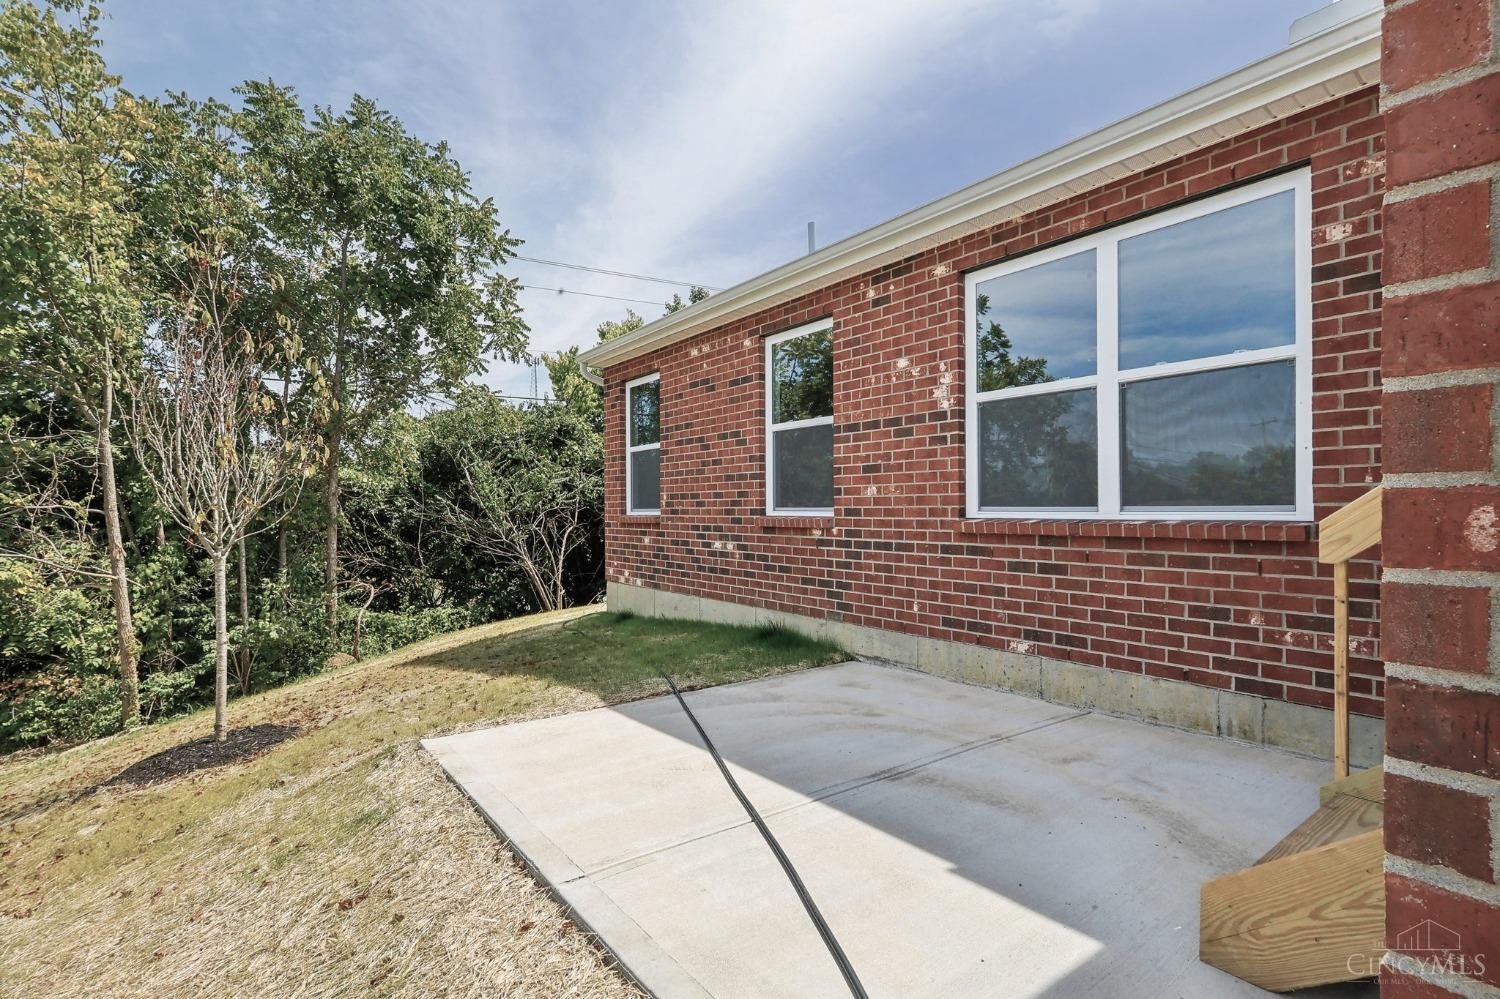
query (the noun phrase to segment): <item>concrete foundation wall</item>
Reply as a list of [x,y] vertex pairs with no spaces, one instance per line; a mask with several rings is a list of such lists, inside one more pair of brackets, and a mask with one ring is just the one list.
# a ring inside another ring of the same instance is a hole
[[[855,655],[895,663],[953,679],[994,687],[1052,702],[1326,758],[1331,756],[1333,735],[1332,712],[1323,709],[1231,691],[973,645],[923,637],[612,581],[608,586],[608,608],[644,616],[745,625],[777,624],[834,644]],[[1382,762],[1384,724],[1379,718],[1351,716],[1351,762],[1359,768]]]

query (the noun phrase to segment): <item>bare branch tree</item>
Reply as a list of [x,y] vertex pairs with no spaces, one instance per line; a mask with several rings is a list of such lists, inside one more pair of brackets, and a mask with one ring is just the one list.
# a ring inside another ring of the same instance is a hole
[[362,533],[345,540],[340,571],[347,582],[348,594],[363,594],[363,600],[357,605],[350,654],[355,661],[362,659],[361,649],[364,621],[374,601],[382,594],[392,592],[395,587],[389,582],[392,577],[403,570],[387,557],[387,549]]
[[600,480],[585,464],[557,454],[522,431],[511,436],[505,456],[486,454],[469,445],[460,450],[459,468],[463,487],[458,498],[440,497],[433,504],[446,533],[497,560],[519,566],[543,610],[559,609],[567,604],[567,571],[572,554],[589,541],[588,526],[597,515],[602,490]]
[[98,505],[98,474],[91,431],[50,428],[23,434],[14,423],[0,423],[0,471],[7,481],[0,487],[0,558],[12,558],[33,563],[44,575],[108,590],[115,576],[103,555],[96,528],[104,513]]
[[[211,313],[203,330],[182,321],[162,344],[135,396],[127,428],[160,502],[184,531],[205,550],[213,564],[215,637],[215,737],[221,741],[226,737],[228,663],[226,571],[229,553],[245,538],[275,527],[289,505],[276,502],[299,490],[316,462],[314,425],[310,419],[296,419],[263,383],[269,352],[257,348],[248,335],[225,334],[221,325],[224,317]],[[215,270],[204,271],[204,281],[213,281]]]

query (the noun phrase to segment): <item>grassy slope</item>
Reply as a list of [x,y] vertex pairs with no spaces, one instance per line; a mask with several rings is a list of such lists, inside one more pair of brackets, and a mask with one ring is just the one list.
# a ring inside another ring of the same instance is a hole
[[619,996],[636,994],[514,860],[415,742],[422,736],[592,707],[665,691],[655,669],[664,663],[687,686],[723,682],[834,660],[834,649],[785,634],[566,611],[467,630],[230,705],[234,725],[273,722],[302,726],[301,735],[250,761],[143,788],[96,786],[145,756],[212,731],[207,712],[52,754],[19,755],[0,762],[0,994],[391,995]]

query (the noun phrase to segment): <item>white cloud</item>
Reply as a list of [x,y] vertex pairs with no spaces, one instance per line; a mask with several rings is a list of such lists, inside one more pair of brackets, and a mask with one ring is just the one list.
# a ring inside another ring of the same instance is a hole
[[[782,262],[768,255],[769,244],[784,248],[788,241],[747,231],[731,239],[725,225],[740,216],[762,214],[781,197],[778,189],[832,161],[857,168],[848,156],[887,127],[886,105],[958,73],[983,73],[1004,77],[1016,72],[1037,52],[1058,44],[1097,9],[1097,0],[1060,0],[998,4],[976,0],[924,3],[878,0],[809,3],[783,0],[772,3],[694,7],[674,40],[640,58],[649,69],[610,98],[590,135],[593,175],[581,179],[576,207],[548,233],[526,233],[534,249],[570,259],[727,285]],[[623,306],[600,305],[573,297],[540,297],[534,293],[525,299],[538,350],[586,340],[598,318],[619,314]],[[632,297],[652,297],[659,285],[588,285]],[[565,276],[546,284],[582,287]],[[789,216],[785,228],[795,231],[802,221]]]
[[[726,286],[783,262],[800,250],[802,225],[817,217],[823,244],[958,185],[932,177],[917,191],[903,178],[880,177],[880,166],[941,161],[952,149],[913,141],[912,125],[950,124],[944,142],[996,144],[993,136],[970,139],[978,123],[994,120],[996,91],[1010,81],[1019,102],[1048,86],[1048,72],[1034,72],[1097,14],[1100,0],[672,0],[626,5],[559,0],[546,4],[496,4],[489,0],[458,0],[443,4],[332,0],[314,18],[292,0],[203,9],[190,0],[119,0],[111,32],[113,49],[126,55],[127,78],[223,96],[239,79],[273,77],[296,86],[306,101],[343,106],[354,91],[376,98],[425,139],[447,138],[482,196],[495,196],[503,222],[526,241],[529,254]],[[599,321],[621,315],[626,304],[526,291],[522,297],[538,351],[589,342]],[[510,270],[526,282],[664,302],[675,289],[517,263]],[[529,377],[506,365],[485,379],[510,391],[529,389]],[[987,99],[956,112],[952,96],[984,92]],[[630,306],[654,319],[660,307]]]

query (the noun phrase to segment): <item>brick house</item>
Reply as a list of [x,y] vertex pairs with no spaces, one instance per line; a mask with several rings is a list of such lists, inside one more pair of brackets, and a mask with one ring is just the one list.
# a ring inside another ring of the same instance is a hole
[[[1327,752],[1331,587],[1317,560],[1312,524],[1379,482],[1381,210],[1385,155],[1378,101],[1379,15],[1369,13],[1308,34],[1257,64],[591,349],[583,359],[604,370],[607,420],[607,564],[610,605],[688,616],[753,619],[776,615],[860,652],[1039,694],[1242,737]],[[1356,761],[1378,758],[1383,685],[1379,660],[1377,562],[1359,561],[1352,572]],[[1172,314],[1184,287],[1197,294]]]
[[[1492,217],[1500,144],[1493,0],[1345,0],[1296,22],[1288,48],[1204,86],[592,348],[582,359],[603,372],[606,404],[607,568],[610,607],[666,616],[782,623],[830,638],[851,651],[1064,702],[1326,756],[1331,739],[1331,567],[1317,563],[1316,522],[1385,480],[1386,544],[1350,565],[1352,758],[1357,766],[1387,761],[1388,931],[1431,918],[1500,947],[1495,832],[1500,773],[1494,384],[1500,364]],[[1403,971],[1388,957],[1384,984],[1396,994],[1451,995],[1432,974]],[[1491,951],[1486,981],[1500,986],[1500,952]]]

